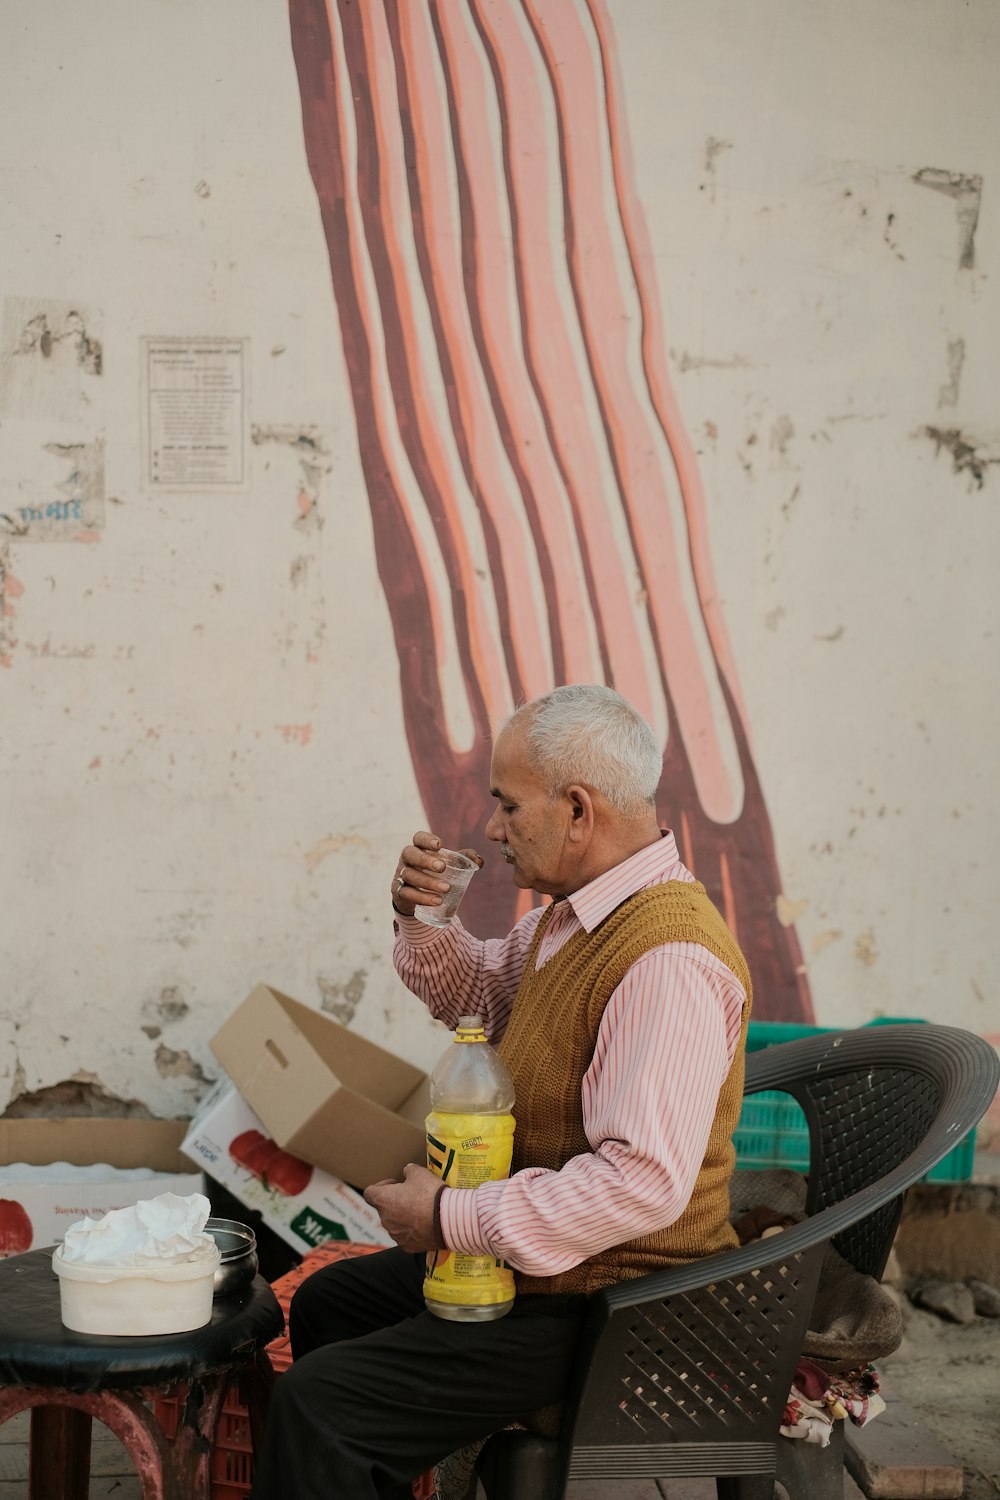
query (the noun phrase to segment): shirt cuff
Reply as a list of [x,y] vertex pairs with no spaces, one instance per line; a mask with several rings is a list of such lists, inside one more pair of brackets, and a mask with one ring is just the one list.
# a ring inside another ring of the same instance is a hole
[[432,945],[441,934],[447,932],[450,928],[431,926],[414,917],[409,917],[397,912],[393,909],[393,927],[396,934],[407,946],[415,948]]
[[445,1187],[438,1197],[439,1220],[443,1238],[448,1249],[467,1255],[491,1255],[495,1252],[486,1240],[480,1227],[475,1203],[478,1193],[475,1189],[456,1189]]

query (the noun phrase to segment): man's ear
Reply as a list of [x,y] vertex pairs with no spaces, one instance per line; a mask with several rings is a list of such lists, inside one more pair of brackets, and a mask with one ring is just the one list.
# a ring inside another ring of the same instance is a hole
[[570,784],[565,793],[570,805],[569,839],[578,842],[587,842],[592,835],[595,825],[595,808],[590,791],[584,786]]

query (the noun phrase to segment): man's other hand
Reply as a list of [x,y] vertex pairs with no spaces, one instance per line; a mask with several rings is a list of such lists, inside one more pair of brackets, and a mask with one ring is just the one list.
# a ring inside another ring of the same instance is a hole
[[404,1168],[404,1181],[398,1182],[388,1179],[370,1185],[364,1192],[364,1199],[378,1212],[382,1225],[400,1248],[415,1253],[447,1248],[437,1227],[435,1208],[436,1199],[443,1186],[440,1179],[423,1166],[411,1163]]

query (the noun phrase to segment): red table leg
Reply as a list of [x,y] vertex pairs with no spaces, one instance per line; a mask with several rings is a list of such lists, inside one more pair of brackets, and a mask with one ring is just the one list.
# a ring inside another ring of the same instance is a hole
[[58,1495],[61,1500],[88,1500],[89,1486],[92,1418],[82,1410],[60,1406],[37,1406],[32,1409],[30,1427],[28,1500],[49,1500]]

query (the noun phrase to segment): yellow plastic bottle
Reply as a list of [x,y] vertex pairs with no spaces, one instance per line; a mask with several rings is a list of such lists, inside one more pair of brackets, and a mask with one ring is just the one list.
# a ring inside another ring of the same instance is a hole
[[[462,1017],[451,1044],[434,1068],[430,1082],[432,1111],[426,1118],[428,1168],[452,1188],[474,1188],[485,1182],[506,1178],[510,1169],[515,1121],[513,1117],[514,1089],[509,1073],[496,1051],[488,1044],[481,1017]],[[515,1297],[513,1274],[504,1262],[490,1256],[471,1256],[449,1251],[429,1252],[423,1291],[427,1308],[438,1317],[459,1321],[479,1321],[500,1318],[511,1309]]]

